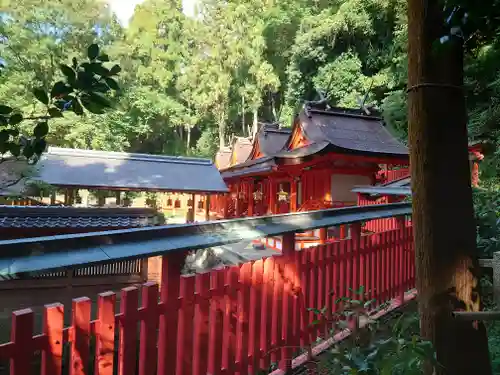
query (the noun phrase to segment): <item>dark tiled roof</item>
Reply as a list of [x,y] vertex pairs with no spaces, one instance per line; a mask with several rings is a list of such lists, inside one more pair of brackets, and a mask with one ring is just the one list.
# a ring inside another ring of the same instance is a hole
[[262,124],[262,125],[257,134],[256,138],[258,142],[261,153],[265,156],[271,156],[276,154],[282,151],[286,144],[289,137],[291,133],[291,128],[283,129],[285,128],[280,128],[278,124]]
[[408,156],[408,149],[389,133],[380,117],[365,114],[361,111],[352,110],[337,108],[320,108],[312,106],[306,106],[299,116],[300,125],[305,135],[309,141],[317,143],[326,142],[337,148],[342,150],[391,156]]
[[[142,154],[131,154],[127,153],[57,148],[49,148],[48,152],[44,153],[31,175],[31,180],[40,180],[51,185],[65,187],[116,190],[156,191],[194,192],[227,192],[228,190],[217,169],[211,160],[205,159]],[[13,161],[5,164],[18,163]]]
[[122,208],[81,208],[65,207],[43,206],[0,206],[0,228],[70,228],[74,229],[83,228],[123,228],[152,226],[156,224],[156,211],[152,209]]

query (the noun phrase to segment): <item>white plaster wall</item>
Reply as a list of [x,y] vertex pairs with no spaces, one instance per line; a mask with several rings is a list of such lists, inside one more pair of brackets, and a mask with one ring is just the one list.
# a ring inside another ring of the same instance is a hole
[[371,185],[371,179],[367,176],[354,175],[336,174],[332,174],[332,201],[351,202],[357,202],[357,195],[351,191],[355,186],[360,185]]

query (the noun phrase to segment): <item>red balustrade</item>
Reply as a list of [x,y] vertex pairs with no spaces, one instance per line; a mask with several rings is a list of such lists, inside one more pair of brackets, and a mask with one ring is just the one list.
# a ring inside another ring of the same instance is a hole
[[[349,238],[295,252],[295,234],[283,234],[282,255],[190,276],[180,275],[184,254],[178,253],[163,256],[161,296],[157,284],[147,283],[140,289],[131,286],[121,291],[120,310],[116,312],[116,295],[109,291],[98,296],[96,318],[91,320],[91,301],[85,297],[73,300],[70,326],[63,329],[64,307],[60,304],[45,306],[43,318],[43,332],[38,336],[33,334],[34,314],[31,308],[13,312],[11,341],[0,346],[0,360],[10,361],[10,374],[15,375],[41,374],[45,375],[88,374],[92,366],[96,375],[112,375],[115,367],[120,375],[240,374],[254,374],[276,362],[283,371],[291,367],[291,360],[299,348],[314,342],[319,337],[327,338],[333,325],[328,313],[320,317],[306,308],[336,310],[335,299],[342,296],[354,296],[352,291],[363,285],[370,298],[376,299],[378,305],[394,299],[403,301],[405,292],[415,287],[412,229],[403,218],[394,218],[395,229],[361,236],[361,224],[352,224]],[[32,365],[34,356],[41,352],[41,368]],[[69,354],[69,364],[63,356],[65,345]],[[319,324],[311,324],[319,319]]]

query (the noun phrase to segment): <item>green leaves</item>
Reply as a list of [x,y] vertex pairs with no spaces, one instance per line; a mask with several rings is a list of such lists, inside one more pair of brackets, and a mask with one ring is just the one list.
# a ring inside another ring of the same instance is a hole
[[51,98],[57,98],[62,97],[72,92],[73,92],[73,88],[70,86],[61,81],[57,81],[54,85],[51,91]]
[[9,119],[9,124],[12,125],[16,125],[22,122],[23,120],[23,115],[20,113],[15,113],[11,115]]
[[37,88],[33,90],[33,92],[34,96],[42,103],[46,105],[50,104],[49,103],[49,98],[45,90],[41,88]]
[[11,113],[13,109],[11,107],[4,105],[0,105],[0,115],[7,115]]
[[84,112],[83,108],[78,99],[79,98],[75,98],[72,102],[72,109],[75,114],[79,115],[83,115],[84,113]]
[[74,69],[78,66],[77,63],[76,59],[73,59],[73,68],[69,67],[68,65],[62,64],[61,63],[60,68],[62,72],[66,77],[68,81],[68,82],[72,82],[74,83],[76,79],[76,73]]
[[107,77],[106,76],[105,81],[109,88],[116,91],[119,90],[119,86],[117,82],[113,78]]
[[48,133],[49,129],[48,123],[46,122],[39,122],[34,129],[33,133],[36,138],[41,138],[45,137]]
[[52,119],[53,118],[59,118],[63,117],[62,111],[60,109],[53,107],[52,107],[48,109],[48,112]]
[[88,47],[87,53],[89,60],[94,60],[98,57],[99,53],[99,47],[97,44],[93,44]]
[[120,73],[121,71],[121,67],[118,65],[114,65],[110,70],[109,74],[112,75],[116,75]]

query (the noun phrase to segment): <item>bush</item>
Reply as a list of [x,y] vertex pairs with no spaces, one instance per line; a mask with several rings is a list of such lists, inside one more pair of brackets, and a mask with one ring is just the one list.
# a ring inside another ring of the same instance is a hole
[[477,244],[480,257],[484,257],[491,258],[496,251],[500,251],[500,188],[498,184],[491,182],[486,184],[481,188],[474,188],[473,195],[477,233]]

